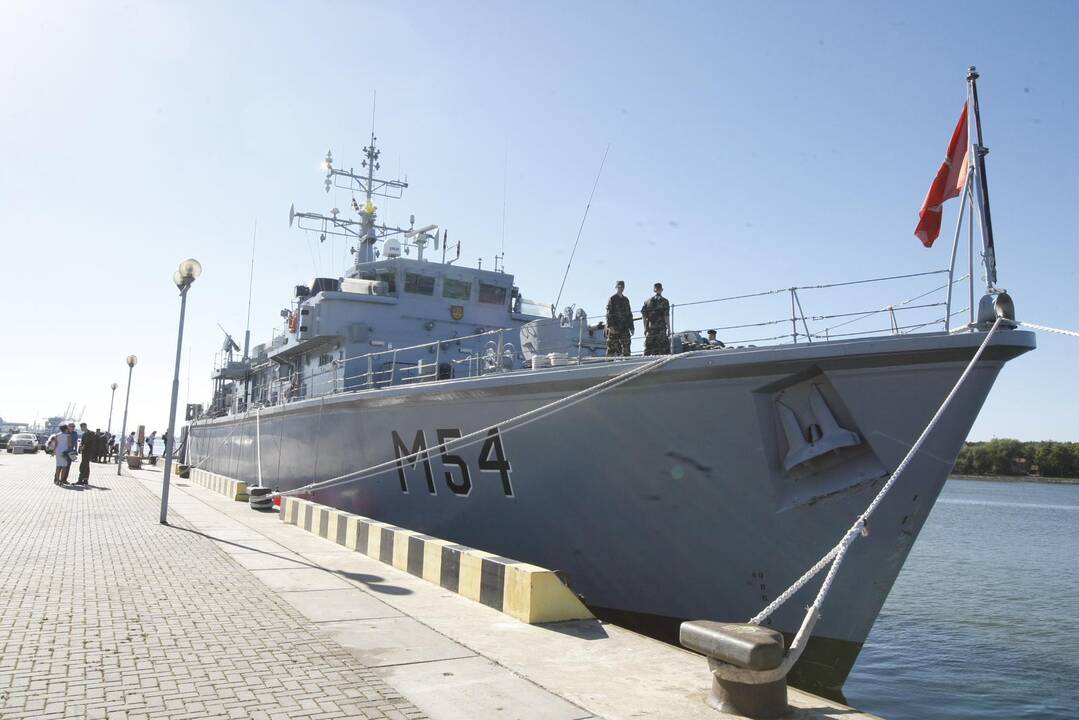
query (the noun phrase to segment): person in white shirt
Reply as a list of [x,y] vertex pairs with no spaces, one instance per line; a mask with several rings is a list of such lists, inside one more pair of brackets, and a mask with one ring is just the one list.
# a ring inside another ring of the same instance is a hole
[[73,450],[71,442],[71,436],[66,425],[62,425],[57,433],[48,440],[53,443],[56,466],[54,478],[54,484],[61,485],[69,484],[67,479],[70,471],[70,459],[68,455],[69,451]]

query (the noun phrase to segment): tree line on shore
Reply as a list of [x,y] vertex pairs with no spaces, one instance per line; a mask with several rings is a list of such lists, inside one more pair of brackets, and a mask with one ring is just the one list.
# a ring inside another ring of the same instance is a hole
[[1031,475],[1047,477],[1079,478],[1079,443],[1047,441],[1026,442],[1007,438],[995,439],[985,442],[966,442],[959,454],[953,472],[962,475]]

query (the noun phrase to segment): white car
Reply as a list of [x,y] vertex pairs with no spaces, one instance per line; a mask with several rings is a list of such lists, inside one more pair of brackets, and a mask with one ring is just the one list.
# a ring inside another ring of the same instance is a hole
[[21,453],[26,452],[33,453],[37,453],[41,447],[36,435],[29,433],[16,433],[8,441],[7,449],[9,453]]

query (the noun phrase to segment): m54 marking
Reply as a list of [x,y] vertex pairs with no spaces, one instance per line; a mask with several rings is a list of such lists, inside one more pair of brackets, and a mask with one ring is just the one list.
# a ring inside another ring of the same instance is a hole
[[[406,444],[397,431],[391,431],[397,470],[402,493],[409,493],[405,471],[406,463],[413,470],[422,461],[428,493],[437,494],[431,459],[433,448],[429,449],[425,433],[422,429],[416,431],[411,448]],[[473,486],[469,463],[463,456],[447,452],[446,442],[462,437],[462,431],[457,428],[441,428],[435,430],[437,441],[437,455],[441,459],[445,484],[456,495],[469,496]],[[478,468],[481,473],[499,473],[503,492],[506,497],[514,497],[510,475],[511,465],[506,455],[497,426],[489,430],[478,454]]]

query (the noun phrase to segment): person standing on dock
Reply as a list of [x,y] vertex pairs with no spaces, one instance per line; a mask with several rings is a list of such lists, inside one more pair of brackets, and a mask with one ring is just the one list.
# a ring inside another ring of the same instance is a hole
[[78,448],[81,455],[77,485],[87,485],[90,473],[90,463],[93,456],[96,451],[96,436],[90,432],[86,423],[80,423],[81,439]]
[[147,439],[147,443],[150,457],[153,457],[154,453],[154,445],[157,438],[157,432],[155,429],[150,435]]
[[607,339],[606,356],[629,356],[632,336],[634,328],[633,316],[629,300],[624,294],[625,282],[619,279],[615,286],[615,294],[610,297],[606,309]]
[[53,444],[56,468],[54,476],[54,484],[60,485],[64,485],[68,484],[67,478],[70,471],[70,459],[68,454],[73,448],[71,441],[71,436],[68,432],[67,425],[61,425],[55,435],[50,438]]
[[667,299],[662,296],[663,287],[661,283],[654,283],[654,295],[646,301],[642,308],[641,313],[645,331],[645,355],[661,355],[670,354],[671,350],[669,332],[670,305]]
[[100,463],[105,461],[104,458],[106,451],[106,436],[98,427],[94,432],[94,440],[95,444],[93,461]]

